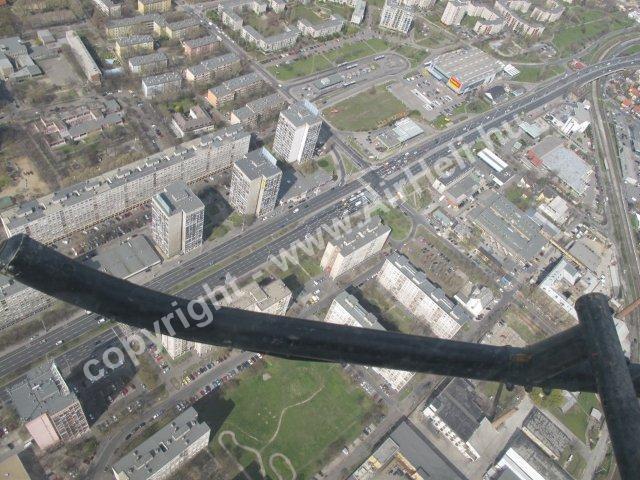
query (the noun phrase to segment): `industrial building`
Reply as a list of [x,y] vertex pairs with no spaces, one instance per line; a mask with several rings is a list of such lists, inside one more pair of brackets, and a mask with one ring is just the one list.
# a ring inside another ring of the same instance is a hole
[[470,318],[464,308],[447,298],[442,290],[431,283],[424,273],[416,269],[407,258],[397,253],[393,253],[387,257],[381,269],[377,275],[378,282],[384,288],[401,304],[428,326],[436,336],[440,338],[451,339]]
[[573,151],[565,147],[562,139],[552,136],[547,136],[526,153],[531,163],[537,167],[543,166],[558,177],[562,183],[574,193],[578,195],[584,194],[590,183],[593,173],[593,168],[584,160]]
[[90,82],[96,84],[101,84],[102,73],[84,44],[82,40],[75,31],[70,30],[66,32],[66,38],[68,43],[75,55],[85,75]]
[[379,25],[380,27],[408,34],[412,24],[415,13],[414,11],[414,7],[404,4],[398,0],[385,0],[384,6],[381,13]]
[[[335,297],[329,308],[325,317],[325,322],[356,327],[380,330],[385,330],[383,326],[379,323],[375,316],[365,310],[360,304],[355,297],[344,291]],[[413,378],[414,372],[403,371],[399,370],[377,367],[373,367],[372,370],[382,377],[389,386],[394,390],[398,392]]]
[[300,164],[310,159],[313,155],[318,139],[322,123],[319,112],[315,105],[305,99],[295,103],[280,113],[275,135],[273,147],[276,156],[289,163]]
[[143,78],[141,82],[143,93],[146,98],[152,98],[158,96],[177,92],[181,89],[182,83],[182,76],[177,72],[168,72]]
[[237,160],[233,168],[229,197],[230,204],[242,215],[254,215],[258,217],[263,217],[274,210],[277,200],[282,176],[282,172],[277,166],[277,161],[266,148],[262,147],[261,149],[250,152],[241,159]]
[[70,391],[56,364],[52,360],[27,372],[24,379],[13,385],[7,391],[11,402],[29,433],[40,448],[44,450],[54,446],[61,442],[68,442],[77,440],[89,432],[89,426],[82,408],[75,394]]
[[502,63],[476,47],[468,47],[439,55],[427,64],[427,71],[439,80],[446,84],[450,89],[459,94],[465,93],[484,85],[490,84],[503,69]]
[[176,477],[177,471],[208,446],[210,435],[210,428],[206,423],[198,421],[198,414],[193,407],[189,407],[169,423],[143,442],[113,465],[112,469],[116,480],[163,480]]
[[161,252],[168,258],[178,254],[184,254],[199,248],[203,243],[204,204],[183,181],[177,181],[166,186],[163,190],[152,197],[152,216],[151,227],[153,240]]
[[407,418],[398,424],[384,441],[372,454],[352,475],[348,480],[385,480],[390,477],[385,473],[389,471],[394,472],[394,478],[402,478],[444,480],[468,480],[464,476]]
[[236,160],[243,157],[249,150],[250,134],[237,127],[231,127],[201,137],[160,152],[121,168],[116,169],[94,178],[4,211],[0,217],[7,237],[23,232],[44,243],[50,243],[149,201],[153,195],[160,192],[168,185],[180,179],[188,184],[231,168]]
[[378,141],[387,149],[391,149],[402,145],[425,132],[418,124],[408,117],[403,118],[403,119],[396,121],[394,125],[383,129],[377,136]]
[[468,379],[455,378],[431,401],[423,411],[423,415],[427,418],[433,427],[438,431],[464,455],[468,460],[475,461],[481,456],[471,442],[471,438],[485,418],[485,413],[489,407],[486,400],[477,393],[472,383]]
[[383,224],[379,216],[373,216],[366,222],[352,228],[340,238],[331,238],[327,243],[321,261],[321,266],[326,274],[335,279],[347,271],[359,265],[381,251],[391,231],[389,227]]
[[540,252],[547,242],[540,232],[540,226],[536,223],[525,213],[520,210],[503,196],[493,192],[481,200],[481,204],[472,211],[469,216],[483,231],[497,242],[508,255],[525,262],[531,261]]
[[228,103],[233,102],[238,98],[250,95],[258,91],[265,84],[262,78],[255,71],[241,76],[230,79],[215,87],[208,89],[206,97],[207,101],[215,108],[219,108]]

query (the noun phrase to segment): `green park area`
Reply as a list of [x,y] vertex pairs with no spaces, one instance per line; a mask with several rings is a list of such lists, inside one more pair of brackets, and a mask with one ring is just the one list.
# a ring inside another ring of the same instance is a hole
[[403,240],[407,238],[411,230],[412,222],[403,212],[395,208],[390,207],[386,207],[375,210],[374,214],[380,216],[383,223],[391,228],[391,238],[395,240]]
[[553,44],[557,50],[560,58],[566,57],[583,49],[603,35],[633,25],[633,21],[616,9],[605,10],[598,8],[592,8],[579,5],[567,7],[561,19],[552,26]]
[[395,51],[409,60],[411,64],[411,67],[415,67],[419,65],[424,61],[427,56],[428,52],[427,50],[422,48],[418,48],[408,45],[402,45],[395,48]]
[[564,72],[564,67],[559,65],[545,65],[541,66],[531,65],[515,65],[520,72],[515,78],[516,81],[522,82],[533,83],[547,80]]
[[371,39],[369,40],[356,42],[345,44],[340,47],[325,54],[327,58],[337,64],[356,60],[363,57],[379,53],[387,50],[389,46],[387,42],[381,39]]
[[339,453],[344,446],[352,441],[373,418],[374,404],[359,387],[348,381],[339,365],[269,359],[263,369],[229,385],[220,396],[203,399],[198,405],[199,417],[212,427],[211,448],[215,457],[229,464],[230,478],[238,462],[252,478],[311,478],[329,458]]
[[307,76],[312,74],[329,68],[334,65],[322,55],[313,55],[293,61],[287,64],[283,64],[269,67],[269,71],[280,81],[287,81],[295,78]]
[[380,85],[367,90],[325,109],[323,113],[326,119],[337,129],[347,131],[368,131],[383,127],[394,120],[406,115],[407,111],[405,105],[388,91],[384,85]]

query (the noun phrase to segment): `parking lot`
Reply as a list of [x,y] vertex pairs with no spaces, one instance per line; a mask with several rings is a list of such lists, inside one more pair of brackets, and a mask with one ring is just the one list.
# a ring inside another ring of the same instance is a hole
[[411,109],[418,110],[427,121],[433,121],[441,114],[449,115],[453,109],[464,101],[465,97],[456,94],[445,85],[429,75],[425,76],[421,74],[416,74],[392,85],[390,90],[394,95]]

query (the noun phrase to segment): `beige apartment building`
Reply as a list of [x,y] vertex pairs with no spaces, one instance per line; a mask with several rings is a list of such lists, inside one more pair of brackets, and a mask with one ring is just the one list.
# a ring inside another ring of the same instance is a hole
[[373,216],[367,222],[360,226],[354,228],[339,239],[330,239],[327,244],[321,260],[321,265],[326,274],[334,279],[365,261],[372,256],[381,251],[391,231],[391,229],[383,224],[379,216]]

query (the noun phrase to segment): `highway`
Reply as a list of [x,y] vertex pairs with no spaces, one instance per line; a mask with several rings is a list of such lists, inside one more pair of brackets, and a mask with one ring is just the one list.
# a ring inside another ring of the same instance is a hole
[[[521,113],[537,109],[576,86],[585,84],[610,73],[640,64],[640,54],[602,62],[550,82],[533,91],[429,138],[414,148],[409,155],[398,154],[382,165],[366,168],[358,178],[324,192],[306,201],[296,209],[248,228],[242,235],[230,239],[214,249],[202,253],[146,284],[150,288],[166,291],[172,287],[185,281],[195,273],[218,263],[276,234],[282,229],[298,222],[299,226],[231,264],[224,270],[241,277],[267,260],[269,255],[303,237],[309,231],[337,217],[340,209],[336,207],[335,203],[366,187],[372,187],[378,194],[386,196],[409,178],[426,170],[439,158],[451,152],[450,142],[471,143],[491,129],[499,126]],[[85,315],[29,343],[29,347],[16,350],[0,357],[0,378],[8,375],[18,365],[28,364],[45,357],[57,341],[73,339],[97,327],[97,316]],[[207,282],[211,287],[223,281],[219,273],[214,273],[199,283]],[[186,288],[180,295],[198,296],[201,292],[199,285]]]

